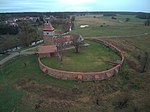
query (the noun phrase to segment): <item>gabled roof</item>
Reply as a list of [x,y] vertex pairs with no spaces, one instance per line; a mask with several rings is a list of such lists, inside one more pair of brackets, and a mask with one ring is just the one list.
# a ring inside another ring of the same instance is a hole
[[57,52],[57,48],[56,45],[48,45],[46,46],[39,46],[38,51],[39,55],[41,53],[52,53]]
[[54,29],[51,24],[45,24],[43,30],[44,31],[54,31]]

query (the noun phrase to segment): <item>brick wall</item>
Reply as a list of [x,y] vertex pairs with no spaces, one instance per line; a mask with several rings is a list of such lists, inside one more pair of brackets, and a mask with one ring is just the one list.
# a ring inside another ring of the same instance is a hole
[[41,70],[45,73],[53,77],[62,79],[67,80],[78,80],[87,81],[100,80],[107,79],[112,76],[116,74],[120,71],[122,63],[123,63],[124,59],[124,55],[122,51],[113,45],[107,42],[102,40],[98,40],[94,39],[93,41],[95,41],[103,44],[111,49],[119,55],[121,59],[117,65],[108,70],[107,70],[100,72],[72,72],[59,70],[51,68],[48,67],[41,62],[40,57],[38,57],[39,65]]

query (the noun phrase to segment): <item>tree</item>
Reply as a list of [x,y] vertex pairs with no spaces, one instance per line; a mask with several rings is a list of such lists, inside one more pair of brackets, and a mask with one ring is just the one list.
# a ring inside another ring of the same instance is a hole
[[16,26],[10,25],[8,30],[9,34],[11,34],[15,35],[19,33],[19,31],[18,26]]
[[150,19],[147,19],[144,24],[146,25],[144,26],[150,26]]
[[84,40],[82,36],[78,34],[74,34],[72,35],[73,39],[73,45],[75,48],[75,52],[78,53],[79,53],[79,47],[84,44]]
[[71,19],[71,29],[75,29],[74,28],[75,16],[72,16]]
[[150,14],[148,13],[139,13],[135,16],[138,18],[143,19],[150,19]]
[[20,31],[19,35],[19,39],[22,45],[25,46],[29,46],[34,40],[35,42],[38,36],[37,30],[36,29],[31,27],[27,22],[21,22],[19,25]]
[[67,22],[63,24],[62,25],[64,32],[68,32],[70,27],[71,26],[69,22]]
[[0,23],[0,34],[5,34],[3,35],[7,34],[11,34],[14,35],[18,34],[19,30],[18,31],[18,26],[16,26],[5,24]]
[[8,34],[8,25],[6,24],[0,24],[0,34],[5,35],[3,34]]
[[129,18],[127,18],[126,17],[125,22],[127,22],[131,19]]
[[75,16],[72,16],[71,18],[71,22],[74,22],[75,20]]
[[113,16],[112,15],[112,19],[115,19],[116,21],[117,18]]
[[3,14],[3,16],[1,13],[0,18],[0,22],[2,22],[8,19],[6,16],[6,15]]
[[17,38],[12,36],[0,36],[0,53],[4,53],[5,50],[6,52],[6,50],[14,48],[18,46],[19,44]]
[[63,53],[63,46],[64,48],[63,43],[63,38],[60,34],[55,41],[54,39],[54,43],[56,44],[57,49],[57,53],[61,64],[62,64],[62,60],[64,59],[62,59]]
[[39,18],[37,18],[36,23],[37,26],[41,26],[43,24],[43,20]]
[[74,22],[72,22],[71,24],[71,28],[73,31],[75,24],[74,26]]

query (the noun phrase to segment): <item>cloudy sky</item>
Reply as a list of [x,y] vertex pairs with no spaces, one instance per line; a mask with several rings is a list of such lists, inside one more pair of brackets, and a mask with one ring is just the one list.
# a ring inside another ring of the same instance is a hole
[[68,11],[124,11],[141,12],[150,12],[150,0],[0,0],[0,12],[38,12],[47,12]]

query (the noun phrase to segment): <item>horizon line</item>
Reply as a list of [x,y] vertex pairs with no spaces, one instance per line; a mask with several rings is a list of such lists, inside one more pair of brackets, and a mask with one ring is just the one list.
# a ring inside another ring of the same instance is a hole
[[116,12],[129,13],[150,13],[150,12],[146,11],[15,11],[9,12],[10,11],[6,12],[8,11],[4,12],[0,12],[1,13],[59,13],[57,12],[64,13],[62,12],[66,13],[64,12],[69,13],[79,13],[84,12],[88,13],[89,12],[89,13],[94,12],[113,12],[118,13]]

